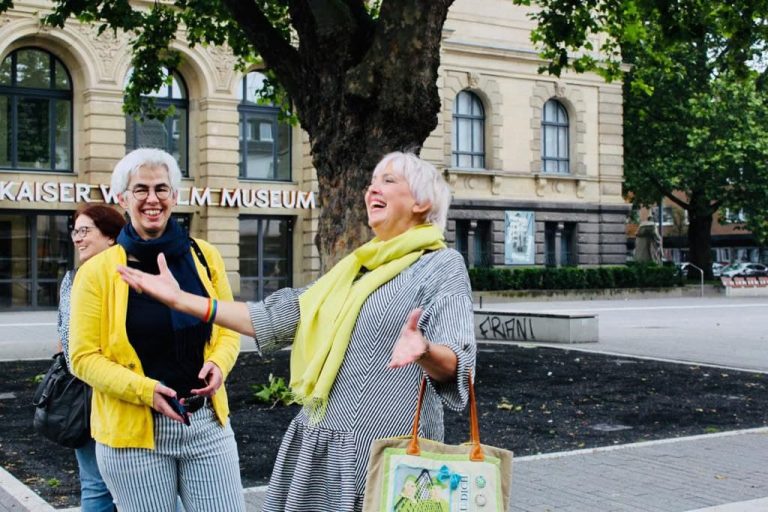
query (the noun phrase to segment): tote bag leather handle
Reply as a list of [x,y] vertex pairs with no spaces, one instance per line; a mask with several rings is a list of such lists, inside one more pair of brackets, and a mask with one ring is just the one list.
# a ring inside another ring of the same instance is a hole
[[[480,442],[478,416],[472,376],[470,371],[468,376],[469,394],[470,437],[470,454],[469,459],[473,461],[484,461],[484,456]],[[426,390],[427,380],[424,376],[421,383],[412,430],[411,438],[405,453],[412,455],[420,456],[420,448],[418,439],[420,415],[423,399]]]

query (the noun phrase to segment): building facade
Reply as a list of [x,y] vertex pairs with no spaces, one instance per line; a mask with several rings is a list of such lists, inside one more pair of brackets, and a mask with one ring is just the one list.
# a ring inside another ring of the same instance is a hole
[[[319,212],[316,181],[305,132],[279,122],[276,109],[260,104],[256,95],[263,76],[256,69],[243,73],[234,70],[234,59],[223,47],[189,48],[182,32],[172,46],[183,55],[180,67],[169,71],[172,84],[152,94],[160,105],[173,105],[176,113],[164,122],[135,120],[122,112],[124,86],[131,72],[129,37],[70,20],[62,30],[40,25],[40,18],[50,6],[44,1],[22,0],[0,18],[0,309],[56,307],[59,279],[76,263],[69,234],[74,210],[87,201],[117,202],[108,185],[112,168],[127,150],[143,146],[162,147],[178,158],[184,175],[177,216],[193,235],[209,240],[221,250],[236,294],[243,299],[259,299],[281,286],[305,284],[316,278],[320,264],[314,240]],[[465,257],[468,265],[594,265],[624,263],[626,245],[625,222],[628,208],[622,199],[622,103],[620,83],[607,84],[595,75],[566,75],[557,79],[536,73],[540,62],[528,39],[532,26],[525,9],[501,0],[485,0],[480,13],[474,0],[457,0],[445,25],[439,83],[443,101],[437,127],[425,144],[421,155],[443,169],[454,193],[447,238]]]
[[[711,238],[711,261],[722,266],[734,263],[747,262],[768,264],[768,247],[762,246],[752,232],[746,229],[744,212],[720,209],[712,217]],[[627,228],[627,251],[628,259],[632,259],[634,253],[636,233],[640,220],[646,220],[652,215],[659,228],[662,241],[663,257],[665,261],[681,264],[689,261],[688,222],[687,212],[669,199],[665,198],[662,204],[661,215],[659,215],[659,208],[640,208],[633,210]],[[687,201],[686,196],[682,193],[676,193],[681,200]]]

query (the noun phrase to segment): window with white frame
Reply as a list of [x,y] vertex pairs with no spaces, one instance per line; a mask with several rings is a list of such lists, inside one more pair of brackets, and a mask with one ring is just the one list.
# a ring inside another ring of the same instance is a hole
[[747,220],[747,215],[743,209],[735,210],[730,209],[726,208],[721,216],[723,223],[745,223]]
[[246,300],[262,300],[275,291],[292,284],[292,235],[295,218],[284,216],[241,216],[239,220],[239,253],[240,297]]
[[72,171],[72,88],[70,76],[62,62],[46,50],[31,47],[18,49],[7,56],[0,63],[0,169],[32,169],[38,171]]
[[541,128],[541,146],[542,172],[549,173],[566,174],[570,173],[569,158],[569,121],[568,114],[564,106],[558,101],[553,99],[548,101],[544,104]]
[[453,167],[481,169],[485,167],[484,131],[485,115],[482,103],[478,96],[468,91],[460,91],[454,102],[453,119],[453,140],[452,163]]
[[171,72],[171,81],[152,93],[147,97],[153,97],[157,107],[162,108],[174,107],[173,114],[168,116],[162,121],[155,119],[136,120],[132,115],[126,115],[126,151],[142,147],[151,147],[165,150],[176,159],[183,175],[188,177],[188,110],[189,106],[186,87],[180,75],[175,72]]
[[291,181],[291,125],[279,120],[279,109],[262,96],[262,89],[266,76],[258,71],[252,71],[245,76],[238,91],[240,102],[238,109],[240,117],[240,174],[241,178],[283,181]]

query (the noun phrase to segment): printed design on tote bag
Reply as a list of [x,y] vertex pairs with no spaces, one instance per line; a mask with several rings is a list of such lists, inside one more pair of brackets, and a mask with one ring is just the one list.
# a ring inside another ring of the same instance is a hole
[[492,478],[496,471],[494,465],[471,463],[472,471],[467,471],[467,460],[461,456],[454,462],[429,458],[430,454],[422,453],[422,457],[418,458],[406,455],[400,450],[386,450],[388,467],[386,471],[390,492],[382,512],[466,512],[472,510],[482,510],[495,511],[496,507],[490,504],[497,501],[493,495],[498,490],[488,485],[488,478]]
[[434,479],[427,469],[400,464],[395,470],[395,489],[401,489],[393,508],[393,512],[450,512],[450,502],[452,495],[451,491],[457,488],[461,479],[461,475],[455,474],[451,475],[447,466],[442,466]]

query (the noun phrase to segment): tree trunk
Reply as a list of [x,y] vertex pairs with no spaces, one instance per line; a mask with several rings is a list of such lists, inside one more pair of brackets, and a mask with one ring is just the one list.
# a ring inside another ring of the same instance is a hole
[[[712,218],[713,212],[709,211],[709,208],[702,209],[696,208],[691,203],[691,207],[688,211],[689,215],[688,240],[689,244],[689,261],[703,270],[705,279],[712,279],[711,236]],[[689,276],[693,275],[698,276],[698,272],[694,270],[693,273],[689,272]]]
[[223,0],[251,43],[288,93],[300,123],[309,135],[313,165],[317,172],[321,212],[316,240],[321,259],[321,272],[326,270],[353,249],[370,238],[363,197],[376,163],[389,151],[410,149],[417,152],[437,124],[437,116],[441,103],[436,83],[443,26],[453,0],[384,0],[377,16],[372,17],[361,0],[336,1],[332,0],[296,1],[286,3],[295,37],[290,43],[283,33],[275,29],[257,3]]
[[[312,156],[319,183],[319,203],[322,209],[315,241],[321,256],[321,270],[325,271],[355,248],[371,238],[364,202],[364,194],[375,166],[386,153],[397,150],[411,150],[418,153],[425,140],[437,125],[437,115],[441,104],[437,83],[442,30],[451,0],[423,2],[392,0],[384,3],[373,34],[369,37],[358,36],[340,43],[342,34],[317,38],[316,46],[303,48],[301,57],[304,80],[299,95],[294,97],[299,119],[309,134]],[[368,42],[369,46],[362,56],[359,47],[360,41]],[[340,56],[338,48],[346,46],[348,51]]]

